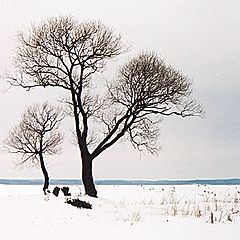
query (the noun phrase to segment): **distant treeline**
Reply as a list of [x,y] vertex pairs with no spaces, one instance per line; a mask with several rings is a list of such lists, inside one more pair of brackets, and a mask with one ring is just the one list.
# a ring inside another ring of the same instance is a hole
[[[240,179],[203,179],[199,180],[96,180],[95,183],[97,185],[240,185]],[[41,185],[43,184],[43,180],[39,179],[0,179],[0,184],[9,185]],[[81,180],[73,179],[54,179],[50,180],[50,185],[82,185],[82,181]]]

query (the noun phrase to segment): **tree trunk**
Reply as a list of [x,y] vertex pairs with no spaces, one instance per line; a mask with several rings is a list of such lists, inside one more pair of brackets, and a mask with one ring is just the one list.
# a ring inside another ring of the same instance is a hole
[[92,197],[97,197],[97,192],[94,184],[92,172],[92,161],[91,157],[86,155],[82,154],[82,179],[86,194]]
[[[97,197],[97,192],[93,181],[92,170],[92,159],[89,153],[86,142],[88,125],[87,124],[87,116],[82,107],[81,96],[81,94],[75,92],[73,84],[73,80],[74,79],[70,78],[71,90],[73,106],[74,116],[75,122],[76,134],[77,136],[79,149],[81,154],[82,162],[82,179],[86,194],[92,197]],[[78,109],[81,113],[83,118],[83,121],[84,129],[82,134],[79,127],[81,124],[80,123]],[[82,79],[82,76],[83,72],[81,72],[81,76],[80,79]]]
[[43,158],[42,152],[39,153],[40,164],[44,177],[44,181],[43,190],[45,195],[47,192],[47,190],[49,186],[49,178],[48,173],[45,166]]

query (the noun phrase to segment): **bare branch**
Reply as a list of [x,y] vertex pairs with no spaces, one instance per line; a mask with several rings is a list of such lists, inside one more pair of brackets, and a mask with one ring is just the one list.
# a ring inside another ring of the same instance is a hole
[[[158,148],[156,145],[159,131],[158,126],[159,120],[155,121],[151,121],[151,116],[164,116],[177,115],[182,117],[197,116],[201,116],[203,112],[200,104],[196,101],[190,99],[192,92],[190,79],[179,72],[170,66],[167,66],[155,53],[143,53],[131,60],[120,69],[117,80],[114,81],[108,84],[109,97],[114,107],[122,109],[123,108],[129,119],[134,116],[134,122],[127,131],[129,134],[131,143],[139,150],[145,147],[146,150],[150,152],[155,152]],[[110,131],[108,137],[113,135]],[[119,125],[117,126],[123,129],[124,127]]]
[[28,107],[25,111],[19,124],[10,132],[8,138],[4,141],[5,149],[10,153],[15,153],[22,156],[20,160],[19,160],[18,164],[24,164],[29,162],[35,163],[39,154],[39,153],[51,155],[59,153],[61,149],[60,146],[62,142],[63,136],[58,132],[58,128],[60,123],[64,117],[60,108],[53,107],[46,102],[42,105],[35,105]]

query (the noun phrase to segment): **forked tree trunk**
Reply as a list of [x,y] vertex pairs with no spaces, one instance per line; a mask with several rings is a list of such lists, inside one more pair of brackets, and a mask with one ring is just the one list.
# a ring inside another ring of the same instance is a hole
[[[92,159],[87,148],[86,140],[87,132],[82,133],[86,136],[82,138],[82,134],[81,134],[79,126],[81,125],[80,122],[78,112],[78,107],[82,108],[80,95],[76,96],[76,92],[74,91],[73,82],[72,78],[70,78],[71,89],[73,106],[74,114],[75,121],[76,133],[77,136],[79,149],[81,154],[82,162],[82,181],[85,189],[85,193],[90,196],[93,197],[97,197],[97,192],[94,184],[92,172]],[[87,131],[87,118],[85,114],[84,117],[84,131]]]
[[39,156],[41,169],[43,173],[44,177],[44,181],[43,190],[44,194],[47,194],[47,190],[49,186],[49,178],[48,173],[45,166],[42,153],[40,151]]
[[94,184],[92,172],[92,160],[89,156],[85,155],[82,154],[82,179],[86,194],[92,197],[97,197],[97,192]]

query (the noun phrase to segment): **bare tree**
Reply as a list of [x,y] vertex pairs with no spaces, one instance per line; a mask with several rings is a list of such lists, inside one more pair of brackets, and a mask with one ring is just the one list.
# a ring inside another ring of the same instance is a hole
[[168,66],[154,54],[142,54],[128,63],[120,69],[118,78],[108,84],[105,96],[101,97],[94,91],[92,83],[97,72],[101,72],[108,60],[126,51],[121,41],[121,37],[99,22],[87,22],[79,23],[70,17],[58,17],[47,20],[37,27],[33,27],[28,35],[20,34],[19,39],[19,45],[16,55],[16,65],[19,75],[10,79],[11,84],[29,89],[39,86],[61,87],[69,92],[69,101],[74,119],[77,142],[80,150],[82,162],[82,178],[86,194],[97,198],[97,192],[93,182],[92,169],[92,162],[96,157],[124,136],[128,136],[133,145],[140,150],[145,148],[151,152],[156,152],[159,116],[176,114],[183,117],[197,115],[201,112],[200,106],[194,101],[183,102],[190,96],[191,82],[179,72]]
[[43,190],[45,195],[49,185],[49,178],[47,170],[45,164],[43,156],[46,155],[54,155],[60,153],[63,136],[59,133],[58,129],[60,122],[63,118],[63,116],[60,109],[50,105],[47,102],[42,105],[36,105],[28,107],[24,113],[20,122],[14,129],[10,131],[9,135],[4,144],[6,149],[9,153],[13,153],[21,155],[21,158],[15,163],[18,165],[23,166],[27,165],[32,166],[40,166],[44,176],[44,183]]

